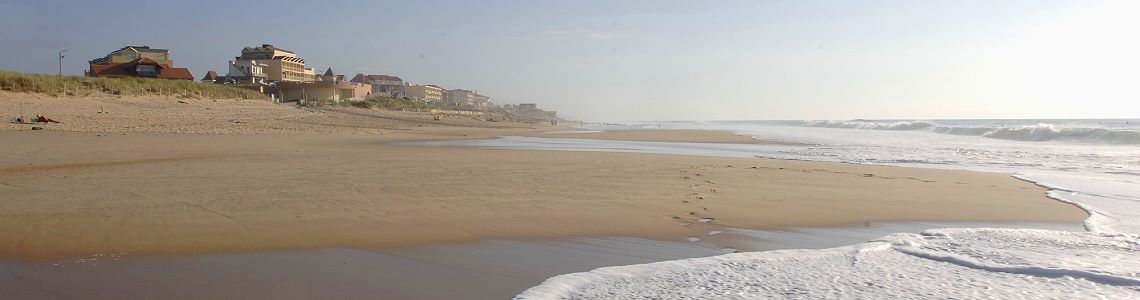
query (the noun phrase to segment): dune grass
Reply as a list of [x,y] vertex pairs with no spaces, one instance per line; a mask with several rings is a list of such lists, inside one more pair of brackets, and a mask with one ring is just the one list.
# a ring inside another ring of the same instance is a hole
[[441,108],[441,106],[433,104],[429,104],[406,99],[378,96],[374,96],[364,100],[352,101],[347,100],[338,102],[330,100],[310,101],[305,105],[333,107],[337,106],[342,107],[353,107],[371,109],[404,110],[423,110],[437,108]]
[[96,78],[80,76],[64,76],[37,74],[30,74],[6,71],[0,71],[0,90],[13,92],[34,93],[40,93],[52,96],[83,96],[97,94],[126,95],[155,95],[188,98],[229,98],[252,99],[267,99],[268,97],[256,91],[229,86],[184,80],[175,80],[144,78]]

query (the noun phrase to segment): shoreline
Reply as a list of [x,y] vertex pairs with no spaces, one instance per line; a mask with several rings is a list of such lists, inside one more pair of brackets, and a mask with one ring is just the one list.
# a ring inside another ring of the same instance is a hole
[[622,129],[596,132],[591,131],[578,133],[564,132],[551,133],[547,132],[525,134],[521,136],[549,138],[588,139],[624,141],[663,142],[708,143],[749,144],[786,144],[777,142],[758,140],[748,136],[740,135],[727,131],[711,130],[669,129]]

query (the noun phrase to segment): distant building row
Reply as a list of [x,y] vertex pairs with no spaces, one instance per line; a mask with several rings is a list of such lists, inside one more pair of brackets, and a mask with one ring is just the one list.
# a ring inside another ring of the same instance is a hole
[[[282,101],[309,100],[360,100],[374,96],[401,98],[430,103],[479,108],[490,108],[495,106],[491,98],[471,90],[459,89],[448,90],[438,85],[413,85],[396,76],[356,74],[351,80],[345,80],[344,76],[335,74],[330,67],[323,75],[318,76],[312,68],[306,66],[305,60],[292,51],[282,49],[270,44],[264,44],[257,47],[246,47],[241,50],[241,54],[228,62],[228,71],[223,77],[212,70],[206,73],[200,81],[212,83],[227,84],[254,89],[273,95]],[[103,57],[91,60],[87,75],[94,77],[145,77],[167,79],[194,80],[188,68],[175,68],[168,49],[158,49],[147,46],[126,46]]]

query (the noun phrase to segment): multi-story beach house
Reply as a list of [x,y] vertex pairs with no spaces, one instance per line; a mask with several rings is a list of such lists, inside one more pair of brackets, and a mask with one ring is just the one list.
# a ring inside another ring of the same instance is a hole
[[407,97],[413,100],[431,103],[439,103],[443,101],[443,95],[444,89],[434,85],[410,85],[405,88]]
[[269,68],[269,64],[263,62],[263,60],[256,60],[252,59],[242,60],[230,60],[228,63],[228,73],[225,80],[235,84],[264,84],[269,81],[269,77],[265,70]]
[[185,80],[194,80],[193,76],[187,68],[175,68],[168,49],[158,49],[147,46],[128,46],[112,52],[104,57],[96,58],[89,61],[89,69],[86,75],[94,77],[142,77]]
[[472,91],[463,89],[454,89],[452,90],[448,90],[448,97],[445,103],[451,105],[468,106],[475,106],[475,97],[476,93]]
[[373,95],[397,98],[406,96],[406,84],[400,77],[388,75],[366,75],[358,73],[349,81],[353,82],[370,84],[373,89],[372,93]]
[[345,76],[336,74],[330,67],[326,72],[311,82],[281,82],[270,92],[283,101],[309,101],[326,100],[339,102],[340,101],[352,101],[363,100],[372,95],[372,86],[366,83],[350,82],[345,80]]
[[255,81],[263,73],[265,80],[272,82],[312,82],[316,80],[316,74],[314,70],[305,66],[305,60],[297,56],[294,52],[276,47],[270,44],[264,44],[259,47],[246,47],[242,49],[241,55],[230,62],[231,76]]

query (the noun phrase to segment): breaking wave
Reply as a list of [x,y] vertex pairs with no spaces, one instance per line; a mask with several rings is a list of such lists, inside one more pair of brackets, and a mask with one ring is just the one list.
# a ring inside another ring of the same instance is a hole
[[858,120],[842,121],[828,120],[824,121],[805,121],[801,125],[809,127],[841,128],[875,130],[925,130],[936,133],[971,136],[979,136],[997,139],[1021,141],[1068,141],[1086,143],[1117,144],[1127,145],[1134,144],[1140,144],[1140,130],[1132,129],[1116,129],[1089,127],[1069,127],[1043,123],[1033,125],[1013,126],[948,126],[926,121],[895,121],[891,122]]
[[929,122],[919,121],[876,122],[872,121],[863,121],[857,120],[847,121],[825,120],[819,120],[817,121],[807,121],[802,125],[811,127],[843,128],[877,130],[916,130],[932,128],[938,125]]

